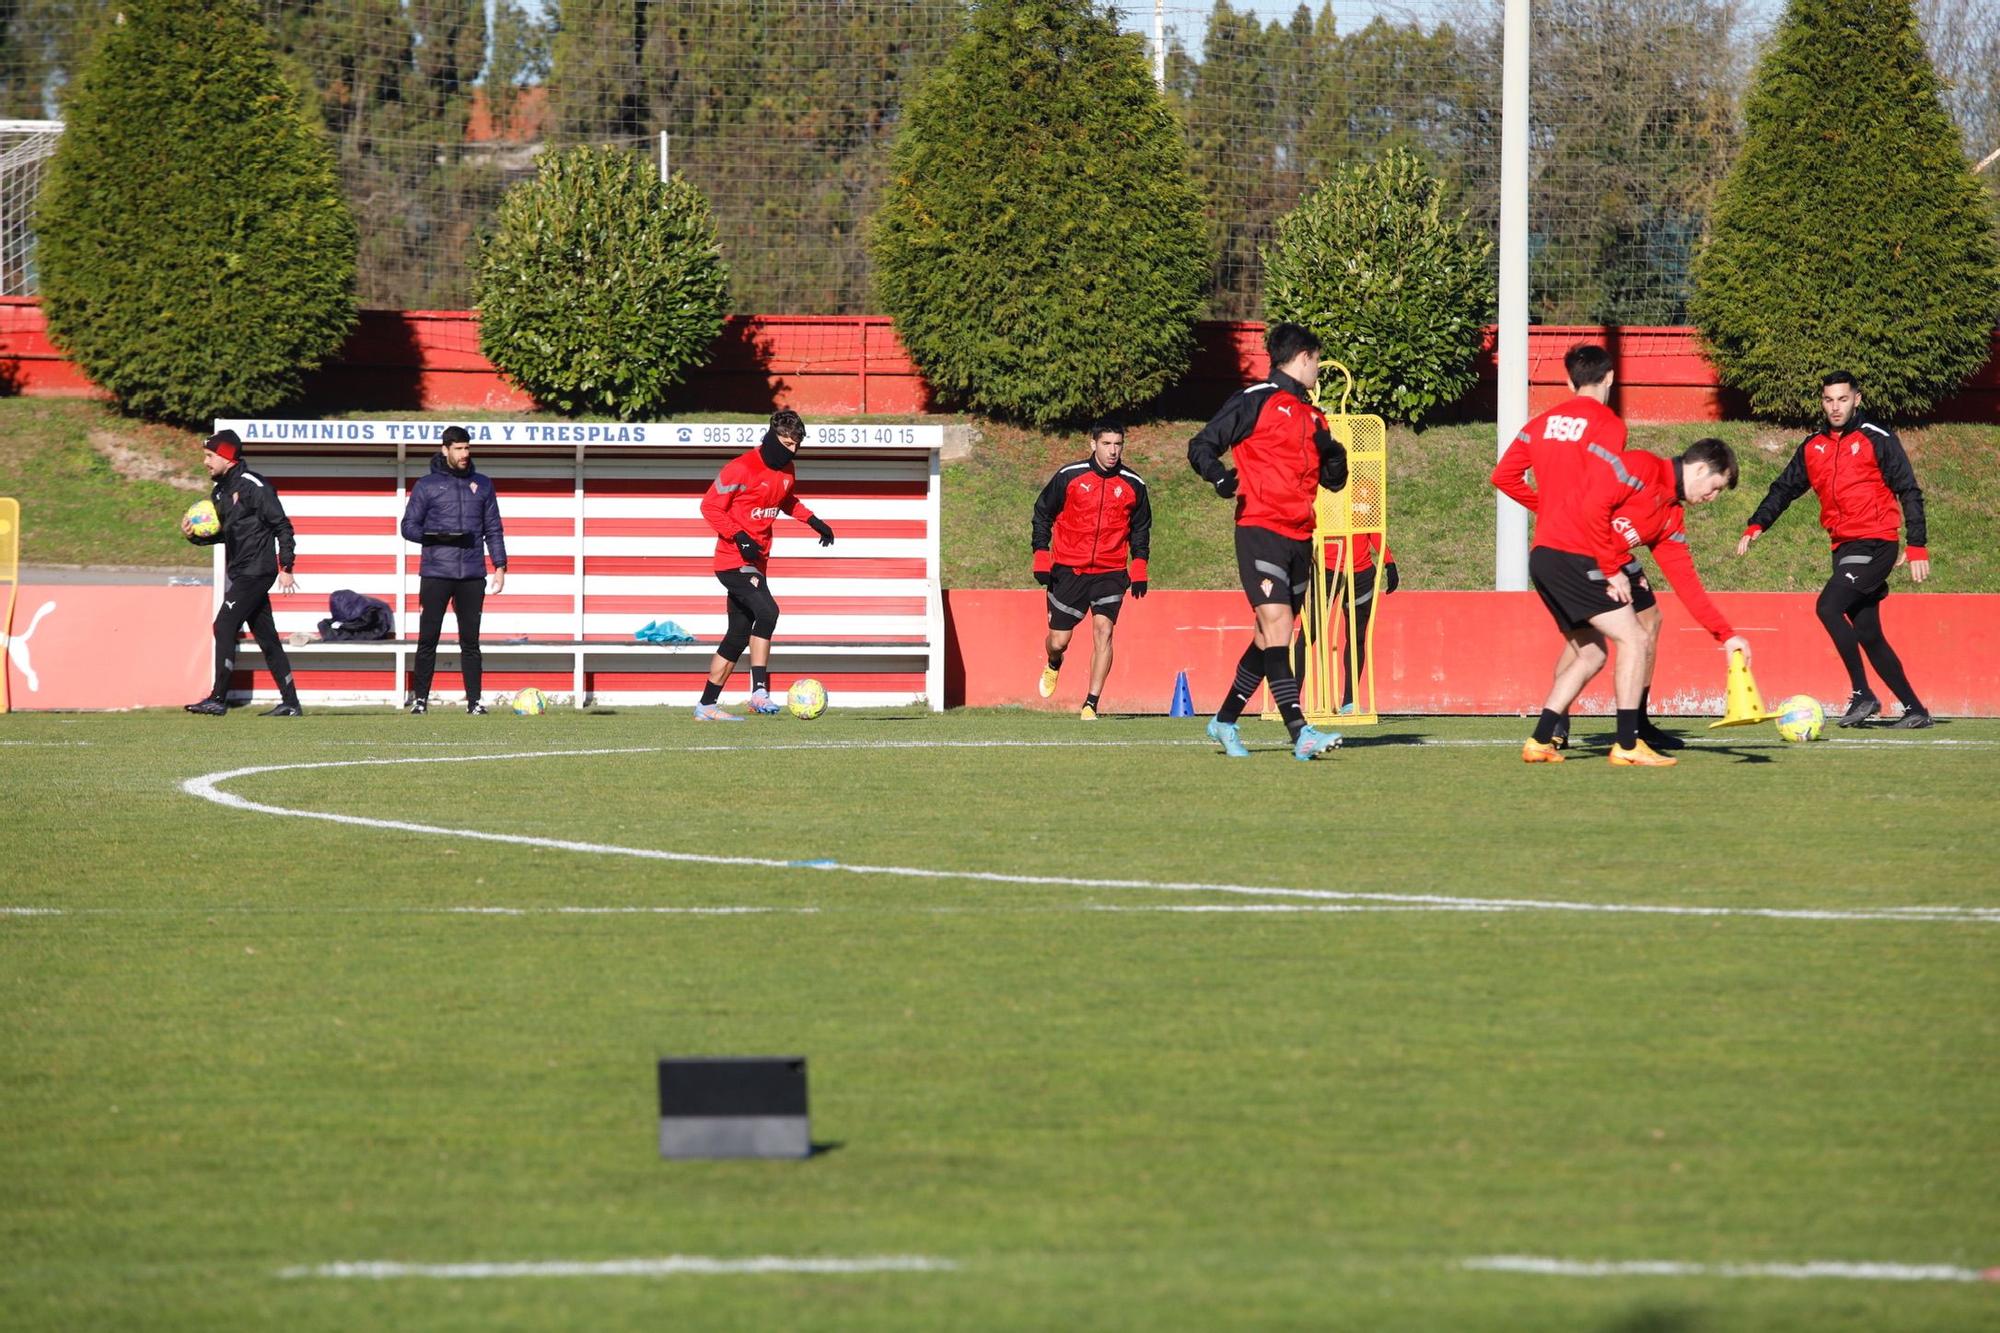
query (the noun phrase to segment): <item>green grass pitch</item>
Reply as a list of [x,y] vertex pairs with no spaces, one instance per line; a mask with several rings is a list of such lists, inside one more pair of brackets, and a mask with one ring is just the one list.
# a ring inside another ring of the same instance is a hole
[[[39,1329],[939,1329],[1932,1330],[2000,1327],[2000,1283],[1716,1275],[1562,1277],[1468,1268],[1483,1256],[1703,1264],[2000,1265],[2000,722],[1961,722],[1784,747],[1767,727],[1706,733],[1673,771],[1611,770],[1599,745],[1559,768],[1521,765],[1519,720],[1389,718],[1311,766],[1281,753],[1276,723],[1247,724],[1253,759],[1224,761],[1189,721],[892,712],[698,727],[679,709],[519,717],[317,712],[303,719],[29,715],[0,719],[0,1247],[0,1325]],[[662,1163],[655,1148],[654,1060],[698,1053],[808,1056],[816,1158],[801,1162]],[[581,1264],[664,1258],[927,1259],[929,1271],[356,1279],[314,1274],[335,1262]],[[203,774],[281,765],[213,783],[223,805],[186,789]]]

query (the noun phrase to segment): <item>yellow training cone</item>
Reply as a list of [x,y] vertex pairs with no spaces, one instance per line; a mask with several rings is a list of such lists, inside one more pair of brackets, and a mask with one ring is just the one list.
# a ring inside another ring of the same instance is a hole
[[1723,718],[1710,724],[1710,729],[1759,723],[1768,720],[1776,715],[1767,712],[1744,655],[1739,649],[1731,652],[1726,685],[1726,713]]

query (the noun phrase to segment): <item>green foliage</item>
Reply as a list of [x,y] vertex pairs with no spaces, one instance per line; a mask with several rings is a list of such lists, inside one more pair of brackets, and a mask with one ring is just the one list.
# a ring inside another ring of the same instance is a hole
[[1140,43],[1085,0],[990,0],[974,7],[971,28],[913,98],[893,152],[892,177],[869,237],[880,301],[918,365],[943,398],[989,414],[1049,424],[1143,404],[1178,377],[1188,364],[1208,261],[1197,192],[1189,176],[1181,130],[1153,84]]
[[540,401],[565,413],[599,412],[630,420],[665,411],[673,388],[705,360],[726,314],[728,278],[707,201],[683,176],[661,182],[653,165],[640,155],[611,148],[579,148],[545,156],[536,178],[511,190],[501,204],[495,229],[480,245],[477,280],[482,352]]
[[1277,222],[1275,243],[1265,250],[1267,320],[1299,322],[1321,335],[1327,358],[1343,362],[1356,378],[1350,409],[1411,423],[1457,400],[1476,380],[1473,364],[1495,300],[1490,241],[1468,234],[1464,213],[1446,210],[1444,185],[1408,150],[1394,149],[1376,162],[1345,167]]
[[150,417],[196,423],[217,415],[262,413],[298,395],[305,375],[339,348],[354,323],[356,228],[340,193],[331,149],[271,47],[251,0],[134,0],[110,26],[71,87],[65,105],[66,128],[51,164],[37,215],[42,297],[52,339],[128,409]]
[[1870,408],[1897,417],[1921,415],[1985,362],[2000,301],[2000,249],[1996,249],[1992,205],[1969,170],[1958,133],[1939,101],[1940,84],[1918,35],[1909,0],[1794,0],[1757,72],[1747,107],[1745,147],[1721,190],[1710,239],[1697,259],[1692,312],[1727,383],[1747,393],[1754,412],[1778,419],[1809,420],[1817,414],[1821,374],[1842,367],[1860,376]]

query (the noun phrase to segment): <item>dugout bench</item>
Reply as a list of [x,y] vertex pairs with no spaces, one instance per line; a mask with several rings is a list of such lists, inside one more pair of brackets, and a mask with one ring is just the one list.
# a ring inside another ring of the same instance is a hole
[[[505,591],[487,597],[482,619],[483,693],[489,699],[530,685],[584,704],[693,704],[725,624],[724,593],[711,571],[715,534],[699,513],[699,501],[723,464],[759,441],[766,423],[469,422],[475,467],[496,483],[509,559]],[[869,425],[811,426],[798,460],[798,497],[835,529],[837,543],[825,549],[801,522],[779,518],[769,571],[782,613],[770,658],[774,693],[805,675],[820,679],[838,706],[944,705],[944,639],[939,564],[941,426]],[[398,531],[410,484],[428,471],[446,421],[314,421],[222,419],[213,428],[239,432],[251,467],[274,482],[297,535],[297,594],[272,597],[279,635],[314,634],[312,642],[286,646],[306,705],[403,704],[416,650],[421,549]],[[397,636],[389,641],[327,642],[316,637],[332,591],[345,588],[382,599],[397,610]],[[231,700],[256,702],[277,697],[258,648],[244,639]],[[454,619],[447,613],[432,691],[434,701],[463,697]],[[672,620],[696,638],[689,644],[645,644],[632,637],[645,624]],[[748,691],[748,668],[741,666],[726,698]],[[223,547],[215,547],[216,600],[222,596]]]

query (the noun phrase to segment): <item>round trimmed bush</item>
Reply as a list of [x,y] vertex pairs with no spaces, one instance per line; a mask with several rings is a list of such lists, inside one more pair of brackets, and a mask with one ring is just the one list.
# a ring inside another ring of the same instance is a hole
[[479,250],[476,289],[483,353],[540,402],[568,414],[599,413],[629,420],[660,413],[691,370],[705,363],[727,312],[727,276],[708,203],[699,190],[677,174],[664,183],[643,155],[617,149],[581,147],[545,156],[534,179],[508,191]]
[[1490,242],[1469,233],[1464,214],[1447,211],[1443,184],[1409,151],[1395,148],[1374,162],[1354,164],[1338,172],[1277,221],[1274,243],[1264,250],[1266,319],[1300,323],[1321,336],[1325,359],[1341,361],[1356,377],[1349,409],[1410,423],[1458,400],[1475,381],[1474,361],[1496,301]]
[[52,340],[130,412],[195,425],[218,415],[257,415],[298,396],[306,374],[340,348],[355,321],[356,226],[339,189],[334,154],[303,94],[288,81],[250,0],[131,0],[105,31],[64,98],[65,125],[39,202],[36,222],[42,303]]
[[1726,383],[1743,391],[1758,415],[1801,422],[1818,417],[1822,374],[1842,368],[1858,374],[1871,409],[1896,417],[1920,416],[1985,363],[2000,302],[2000,248],[1995,247],[1993,205],[1970,170],[1959,135],[1940,102],[1940,83],[1922,43],[1910,0],[1793,0],[1756,72],[1747,105],[1743,150],[1722,185],[1708,241],[1696,259],[1690,310]]
[[1050,427],[1145,403],[1180,376],[1188,365],[1209,268],[1200,197],[1189,172],[1183,134],[1152,81],[1138,37],[1120,33],[1107,15],[1082,0],[988,0],[972,7],[968,30],[912,98],[892,153],[891,178],[869,234],[878,298],[910,354],[943,400],[994,416]]

